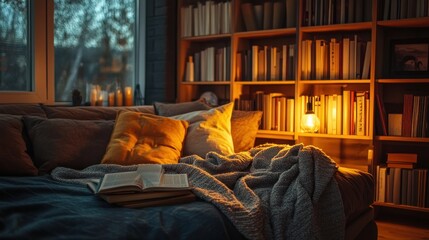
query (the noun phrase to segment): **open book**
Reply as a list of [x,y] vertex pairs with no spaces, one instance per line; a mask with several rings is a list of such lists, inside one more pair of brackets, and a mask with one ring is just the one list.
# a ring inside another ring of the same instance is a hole
[[161,165],[157,164],[141,164],[136,171],[126,172],[108,173],[100,180],[98,184],[95,181],[88,184],[91,190],[107,202],[129,207],[136,207],[155,206],[187,202],[195,200],[195,195],[191,192],[191,188],[186,174],[165,174]]

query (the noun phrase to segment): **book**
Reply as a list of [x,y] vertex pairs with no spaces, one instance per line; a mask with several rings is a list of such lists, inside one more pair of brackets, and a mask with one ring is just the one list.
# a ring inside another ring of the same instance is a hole
[[241,6],[241,12],[242,12],[245,25],[247,31],[253,31],[258,30],[256,19],[256,17],[253,6],[251,3],[243,3]]
[[191,202],[196,200],[196,196],[191,192],[189,192],[189,193],[177,196],[162,198],[146,199],[148,200],[142,201],[135,201],[129,202],[115,203],[118,205],[129,208],[140,208],[147,207],[160,206],[177,204],[181,204]]
[[392,114],[388,114],[388,135],[391,136],[401,136],[402,132],[402,114],[400,114],[394,113],[396,114],[390,113]]
[[387,161],[390,162],[404,162],[413,163],[417,163],[418,155],[414,153],[387,153]]
[[154,191],[191,190],[186,174],[165,174],[161,165],[157,164],[139,164],[137,171],[109,173],[105,174],[96,190],[96,194],[109,194],[134,193]]

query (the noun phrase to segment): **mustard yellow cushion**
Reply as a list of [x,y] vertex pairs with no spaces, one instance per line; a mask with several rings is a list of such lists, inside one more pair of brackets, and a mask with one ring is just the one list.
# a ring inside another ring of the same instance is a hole
[[119,164],[122,165],[129,165],[147,163],[170,164],[177,163],[180,157],[188,125],[188,121],[178,120],[146,113],[142,113],[127,111],[123,111],[118,113],[112,135],[101,163]]

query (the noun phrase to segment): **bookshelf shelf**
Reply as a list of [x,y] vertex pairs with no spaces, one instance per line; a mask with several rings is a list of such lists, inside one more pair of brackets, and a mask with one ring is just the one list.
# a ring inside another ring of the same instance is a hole
[[387,20],[377,21],[377,26],[390,27],[402,28],[407,27],[405,28],[412,27],[429,27],[429,17],[423,17],[419,18],[400,19],[396,20]]
[[295,81],[291,80],[280,80],[276,81],[235,81],[234,83],[238,85],[294,85],[295,83]]
[[424,143],[429,143],[429,138],[424,138],[410,137],[392,136],[375,136],[375,140],[380,141],[385,141],[402,142],[407,142]]
[[284,132],[268,130],[259,130],[257,134],[257,138],[277,139],[286,140],[294,140],[294,132]]
[[420,83],[429,83],[429,78],[408,78],[404,79],[376,79],[377,83],[390,84],[388,83],[395,84],[403,84]]
[[197,42],[204,41],[209,41],[223,39],[227,39],[231,37],[233,35],[231,34],[220,34],[218,35],[206,35],[200,36],[186,37],[182,37],[182,41],[193,41]]
[[372,22],[361,22],[359,23],[336,24],[329,25],[315,26],[310,26],[303,27],[299,30],[304,33],[316,33],[329,32],[350,31],[354,31],[371,30],[372,26]]
[[363,140],[372,140],[372,137],[368,136],[363,136],[349,135],[345,135],[327,134],[309,133],[298,133],[298,136],[301,137],[308,137],[323,138],[327,138],[344,139]]
[[180,84],[185,85],[230,85],[230,81],[204,81],[188,82],[185,81]]
[[353,79],[351,80],[300,80],[299,83],[304,84],[370,84],[372,80],[368,79],[359,79],[353,80]]
[[296,33],[296,28],[282,28],[278,29],[274,29],[264,30],[252,31],[238,32],[233,34],[234,37],[243,38],[258,38],[269,37],[285,35],[292,35]]

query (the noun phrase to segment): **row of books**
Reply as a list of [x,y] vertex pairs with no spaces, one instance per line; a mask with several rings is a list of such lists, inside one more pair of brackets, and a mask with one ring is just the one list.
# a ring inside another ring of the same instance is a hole
[[229,80],[230,76],[230,46],[220,47],[222,48],[209,47],[199,52],[195,52],[193,56],[189,56],[185,68],[185,75],[184,80],[189,82],[198,81],[225,81]]
[[306,0],[304,8],[304,17],[303,22],[304,26],[315,26],[322,25],[341,24],[359,22],[371,21],[371,17],[372,1],[368,0],[360,1],[362,0]]
[[318,132],[323,134],[348,135],[369,136],[369,130],[370,126],[369,121],[369,111],[370,107],[369,96],[369,91],[363,91],[343,90],[342,95],[338,94],[332,94],[328,95],[322,94],[318,96],[314,96],[304,95],[300,96],[301,112],[301,116],[305,114],[307,109],[307,103],[311,102],[312,109],[320,121],[320,128]]
[[237,53],[236,57],[237,61],[236,64],[236,81],[261,81],[294,79],[295,73],[294,68],[295,44],[291,44],[287,45],[285,44],[281,46],[263,46],[253,45],[250,49],[243,51]]
[[383,0],[383,20],[390,20],[410,18],[425,17],[429,16],[429,0]]
[[377,126],[378,134],[383,135],[410,137],[429,137],[429,96],[423,96],[408,94],[404,94],[403,99],[402,113],[391,113],[387,114],[385,107],[380,95],[376,94],[376,100],[378,117],[379,121]]
[[397,204],[421,207],[429,207],[428,175],[428,169],[411,169],[391,167],[381,166],[377,166],[376,193],[376,201]]
[[241,4],[241,11],[243,18],[245,27],[247,31],[251,31],[273,29],[288,27],[288,28],[296,26],[296,0],[276,0],[274,1],[265,1],[262,3],[245,3]]
[[267,130],[294,132],[294,116],[295,102],[294,98],[287,96],[281,93],[265,93],[262,91],[257,91],[253,97],[246,96],[242,95],[240,98],[235,100],[236,109],[241,110],[245,110],[249,111],[256,110],[263,112],[260,129]]
[[369,75],[371,62],[371,41],[359,41],[356,34],[352,39],[346,37],[340,40],[340,41],[332,37],[329,42],[323,39],[309,40],[302,40],[302,74],[301,79],[308,79],[369,79]]
[[204,1],[206,2],[197,2],[196,5],[190,5],[181,7],[181,15],[182,37],[200,36],[205,35],[220,34],[224,34],[231,33],[231,2],[228,1],[224,2]]

